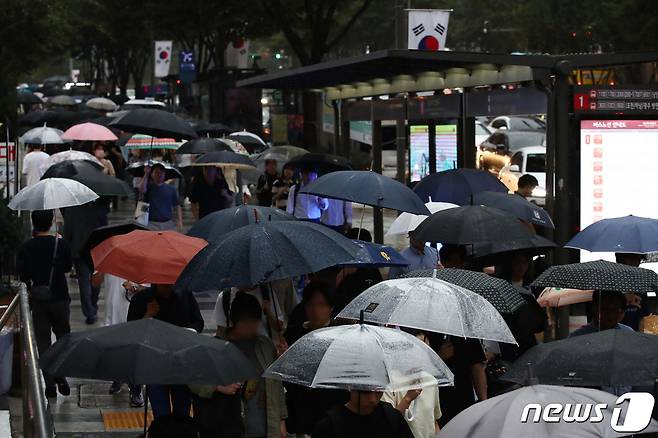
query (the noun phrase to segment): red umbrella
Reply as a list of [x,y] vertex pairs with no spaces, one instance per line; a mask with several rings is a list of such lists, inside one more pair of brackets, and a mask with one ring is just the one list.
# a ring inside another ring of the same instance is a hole
[[112,237],[104,241],[92,249],[91,253],[94,265],[99,272],[108,273],[138,283],[167,284],[174,284],[179,275],[191,259],[203,248],[208,244],[205,240],[188,236],[172,231],[149,231],[137,230],[126,234]]

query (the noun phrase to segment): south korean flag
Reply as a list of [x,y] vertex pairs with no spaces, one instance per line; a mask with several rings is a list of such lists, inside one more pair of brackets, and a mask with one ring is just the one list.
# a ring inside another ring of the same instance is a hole
[[408,10],[408,20],[409,24],[408,31],[408,48],[412,49],[430,51],[436,51],[445,49],[445,44],[448,27],[450,10]]

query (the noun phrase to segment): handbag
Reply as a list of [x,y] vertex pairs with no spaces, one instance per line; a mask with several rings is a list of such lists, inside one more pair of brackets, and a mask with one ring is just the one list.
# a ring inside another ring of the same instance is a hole
[[149,220],[149,214],[150,204],[146,202],[142,201],[138,201],[136,207],[134,214],[134,220],[138,223],[144,226],[148,226]]
[[59,237],[55,236],[55,240],[53,253],[49,276],[49,280],[47,285],[34,286],[31,288],[30,295],[33,301],[40,302],[44,302],[51,301],[53,297],[52,291],[51,289],[56,259],[57,249]]

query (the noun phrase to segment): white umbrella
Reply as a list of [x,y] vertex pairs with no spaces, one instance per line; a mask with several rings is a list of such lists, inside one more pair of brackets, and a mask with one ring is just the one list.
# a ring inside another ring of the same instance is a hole
[[48,210],[67,207],[82,205],[97,199],[99,196],[86,186],[72,179],[56,178],[48,178],[30,186],[22,189],[12,198],[8,205],[12,210],[26,210],[30,211],[39,210]]
[[[402,235],[406,235],[417,228],[420,223],[429,216],[424,215],[420,215],[404,212],[394,220],[386,234],[386,236]],[[449,208],[459,207],[458,205],[445,202],[429,202],[425,204],[432,214]]]
[[94,163],[101,171],[104,167],[101,162],[94,156],[84,151],[70,150],[59,152],[52,155],[44,162],[40,168],[40,170],[43,174],[50,167],[53,165],[64,161],[81,160],[89,161]]
[[[612,429],[613,412],[616,407],[617,396],[599,390],[583,388],[543,385],[533,385],[499,395],[473,405],[463,411],[451,420],[440,430],[439,438],[468,438],[472,437],[485,438],[516,437],[549,438],[603,437],[602,438],[629,436],[630,432],[617,432]],[[658,431],[658,423],[650,417],[652,411],[649,407],[646,417],[647,428],[642,433]],[[583,417],[583,421],[565,421],[563,416],[573,417],[575,409],[580,412],[575,416]],[[622,413],[616,424],[624,424],[628,403],[625,408],[620,406]],[[599,406],[603,418],[595,421],[596,414],[594,406],[602,404],[606,407]],[[560,408],[546,409],[547,405],[556,403]],[[635,409],[642,410],[641,402]],[[550,416],[547,422],[545,418],[546,413]]]
[[266,142],[260,137],[257,135],[253,133],[243,130],[244,131],[240,131],[234,132],[229,134],[228,137],[237,137],[235,138],[244,137],[250,137],[254,139],[260,143],[264,146],[267,146]]
[[48,99],[48,103],[52,105],[61,106],[76,106],[77,103],[76,103],[75,99],[70,96],[66,95],[57,95],[59,96],[55,96]]
[[64,142],[61,137],[63,131],[53,128],[48,127],[44,125],[45,126],[31,129],[28,131],[21,137],[21,141],[25,144],[36,144],[40,145],[55,144],[63,144]]
[[371,391],[401,391],[435,385],[445,386],[453,384],[454,376],[446,365],[430,347],[412,335],[393,329],[360,324],[316,329],[296,342],[266,370],[263,377],[276,379],[314,388],[332,388]]
[[338,314],[337,318],[358,320],[364,310],[364,320],[378,324],[395,325],[468,338],[472,338],[517,344],[509,328],[500,314],[491,303],[481,296],[464,288],[435,278],[417,278],[387,280],[370,287],[354,299]]
[[85,105],[90,108],[102,111],[115,111],[119,106],[111,100],[106,98],[101,97],[97,97],[88,100]]

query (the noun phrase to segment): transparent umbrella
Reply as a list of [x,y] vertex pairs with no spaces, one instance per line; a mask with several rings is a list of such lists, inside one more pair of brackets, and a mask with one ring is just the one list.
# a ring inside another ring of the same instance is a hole
[[[420,215],[404,212],[399,215],[391,225],[385,236],[406,235],[417,228],[428,216],[424,215]],[[449,208],[459,207],[458,205],[444,202],[428,202],[424,204],[432,214]]]
[[277,379],[313,388],[329,388],[370,391],[402,391],[434,385],[446,386],[453,385],[454,376],[445,364],[431,348],[415,337],[398,330],[361,324],[356,324],[316,330],[299,339],[278,359],[265,372],[263,377]]
[[99,196],[86,186],[77,181],[71,179],[57,178],[48,178],[33,185],[26,187],[17,193],[8,204],[9,208],[15,210],[47,210],[82,205],[97,199]]
[[354,299],[339,313],[338,318],[359,320],[360,312],[364,310],[364,320],[372,323],[395,325],[463,337],[489,340],[516,344],[514,337],[500,314],[491,303],[481,296],[459,286],[434,278],[403,278],[381,282],[369,288]]

